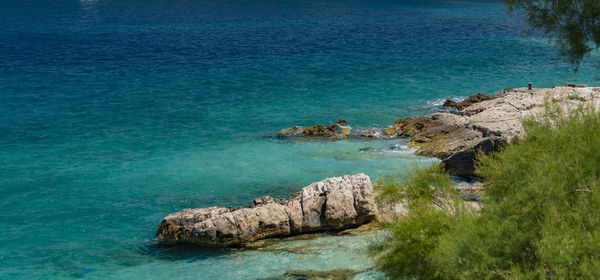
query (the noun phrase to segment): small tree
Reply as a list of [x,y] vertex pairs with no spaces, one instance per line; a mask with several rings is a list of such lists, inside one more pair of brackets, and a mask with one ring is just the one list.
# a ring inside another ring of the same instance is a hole
[[569,59],[572,64],[578,65],[585,55],[600,46],[600,1],[596,0],[505,0],[511,11],[516,11],[520,10],[525,12],[527,16],[527,20],[532,26],[541,30],[546,34],[551,36],[555,39],[561,54]]

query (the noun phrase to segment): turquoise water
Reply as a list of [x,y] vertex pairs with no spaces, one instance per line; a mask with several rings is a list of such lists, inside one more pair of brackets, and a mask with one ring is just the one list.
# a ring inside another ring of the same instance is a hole
[[288,246],[315,246],[322,249],[300,253],[293,250],[225,250],[209,251],[186,248],[160,248],[154,245],[156,227],[164,215],[184,208],[244,204],[261,195],[284,197],[310,183],[331,176],[363,172],[375,179],[381,173],[395,171],[404,172],[431,160],[415,156],[403,146],[407,140],[288,141],[271,137],[283,128],[347,120],[355,131],[391,125],[396,118],[438,111],[441,100],[480,92],[489,93],[503,88],[524,86],[529,82],[545,87],[570,82],[596,84],[595,61],[588,61],[574,74],[550,45],[515,16],[507,15],[504,5],[491,1],[221,1],[145,0],[25,1],[8,0],[0,2],[0,227],[0,279],[79,278],[134,278],[255,279],[280,275],[292,270],[324,270],[342,267],[364,271],[357,279],[373,279],[372,263],[365,254],[368,237],[335,237],[289,242]]

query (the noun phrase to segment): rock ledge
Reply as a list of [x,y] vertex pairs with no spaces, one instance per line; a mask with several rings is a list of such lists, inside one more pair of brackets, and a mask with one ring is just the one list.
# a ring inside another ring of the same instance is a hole
[[524,136],[524,131],[521,122],[523,118],[537,116],[544,112],[546,104],[558,106],[566,112],[583,105],[590,105],[598,108],[600,104],[600,88],[586,87],[582,85],[567,84],[567,86],[551,88],[535,88],[531,90],[524,88],[510,88],[499,91],[489,96],[481,94],[473,95],[463,101],[458,103],[448,100],[445,105],[459,109],[456,113],[442,112],[421,116],[415,116],[398,120],[391,126],[383,130],[381,137],[411,137],[408,146],[417,149],[416,155],[439,157],[444,163],[446,168],[451,174],[466,177],[477,175],[474,163],[478,153],[482,152],[486,153],[495,151],[507,143]]

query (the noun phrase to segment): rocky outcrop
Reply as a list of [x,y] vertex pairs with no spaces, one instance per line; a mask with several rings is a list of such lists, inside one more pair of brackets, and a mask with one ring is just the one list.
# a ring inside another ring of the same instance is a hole
[[327,126],[323,126],[322,124],[318,124],[314,126],[309,126],[301,128],[295,126],[289,129],[286,129],[279,131],[278,136],[289,137],[325,137],[333,139],[340,139],[348,137],[351,133],[351,128],[345,120],[338,120],[338,121]]
[[367,138],[376,138],[380,137],[380,132],[376,130],[369,130],[361,132],[360,137]]
[[490,96],[480,95],[473,95],[464,101],[455,106],[461,110],[455,113],[443,112],[422,116],[415,116],[398,120],[390,127],[382,130],[381,137],[411,136],[408,147],[417,149],[417,155],[434,156],[441,159],[451,174],[468,177],[475,175],[474,159],[479,152],[488,152],[496,150],[513,139],[523,136],[524,132],[521,122],[524,117],[540,114],[544,111],[545,104],[555,104],[567,111],[584,103],[593,104],[598,107],[600,96],[600,88],[593,88],[570,84],[566,86],[547,89],[536,89],[528,90],[527,88],[507,89],[497,92]]
[[392,136],[408,137],[413,135],[419,131],[425,129],[429,127],[434,124],[426,117],[418,117],[415,116],[396,120],[394,124],[390,127],[383,130],[381,134],[382,137],[394,137]]
[[321,231],[339,230],[356,227],[372,221],[377,213],[377,208],[374,200],[372,183],[366,174],[357,174],[330,178],[314,183],[285,199],[276,199],[266,196],[254,200],[246,207],[229,208],[225,207],[215,207],[196,209],[185,209],[179,212],[173,213],[164,218],[158,227],[157,235],[160,242],[164,244],[176,244],[221,245],[228,246],[239,245],[261,239],[272,237],[281,237]]
[[493,97],[495,96],[488,96],[482,93],[477,93],[479,94],[474,94],[470,96],[464,100],[460,102],[456,102],[450,99],[447,99],[443,105],[445,107],[452,107],[461,110],[476,103],[477,103],[495,98]]
[[449,173],[460,176],[467,177],[476,175],[475,162],[478,153],[482,152],[487,153],[498,150],[506,143],[506,139],[499,137],[486,137],[475,140],[476,144],[457,151],[453,152],[442,158],[444,165]]

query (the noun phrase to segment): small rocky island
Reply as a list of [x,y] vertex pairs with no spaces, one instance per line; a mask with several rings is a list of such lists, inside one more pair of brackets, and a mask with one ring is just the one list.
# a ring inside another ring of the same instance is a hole
[[314,183],[285,199],[276,199],[266,196],[254,200],[246,207],[215,207],[196,209],[186,209],[169,215],[163,219],[158,228],[157,235],[161,244],[190,244],[210,246],[235,246],[270,237],[282,237],[314,232],[319,232],[344,229],[357,227],[373,220],[377,213],[377,207],[374,201],[373,188],[370,178],[364,174],[357,174],[330,178]]
[[[285,199],[275,199],[267,196],[256,199],[245,207],[214,207],[198,209],[186,209],[166,216],[158,227],[157,236],[161,244],[184,244],[237,246],[265,238],[293,236],[308,233],[340,230],[357,227],[373,221],[379,211],[374,200],[373,186],[369,177],[363,173],[330,178],[314,183]],[[578,106],[590,104],[599,108],[600,89],[576,85],[567,85],[562,87],[533,89],[523,88],[503,90],[488,96],[481,94],[473,95],[461,102],[447,100],[444,105],[459,110],[454,112],[444,111],[423,116],[415,116],[396,120],[392,126],[374,131],[364,131],[354,137],[378,138],[411,137],[408,146],[417,149],[416,154],[441,158],[450,173],[464,177],[475,175],[474,161],[478,152],[491,152],[525,133],[520,121],[525,117],[541,114],[549,104],[557,105],[566,112]],[[351,131],[346,121],[340,120],[326,127],[320,124],[302,128],[294,127],[279,132],[279,137],[318,137],[336,140],[351,136]],[[481,188],[477,185],[461,192]],[[391,212],[403,212],[400,208]]]
[[289,129],[286,129],[279,131],[278,136],[283,137],[326,137],[332,140],[342,139],[348,137],[351,133],[351,128],[345,120],[339,120],[327,126],[323,126],[322,124],[318,124],[314,126],[309,126],[301,128],[295,126]]

